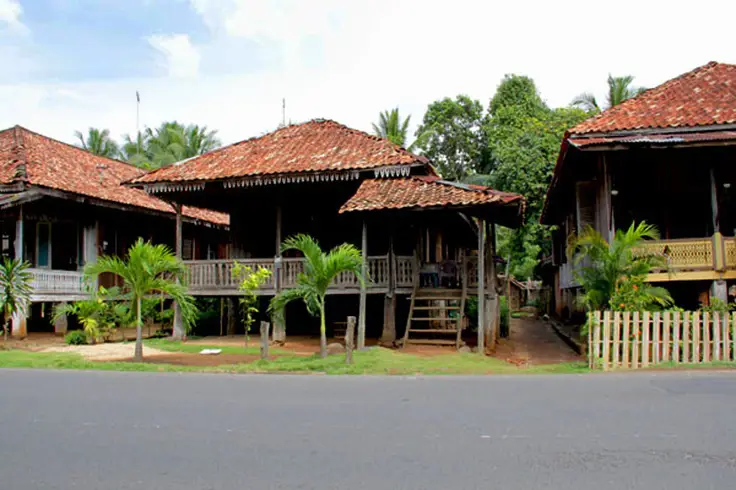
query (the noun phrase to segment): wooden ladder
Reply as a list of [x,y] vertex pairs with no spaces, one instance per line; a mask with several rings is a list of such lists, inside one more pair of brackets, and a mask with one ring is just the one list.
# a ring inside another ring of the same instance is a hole
[[[461,289],[447,289],[415,288],[412,295],[407,323],[402,343],[404,347],[409,344],[455,345],[459,350],[461,343],[463,310],[465,306],[466,292],[465,288]],[[452,311],[458,312],[455,317],[449,316]],[[439,328],[432,323],[440,323]]]

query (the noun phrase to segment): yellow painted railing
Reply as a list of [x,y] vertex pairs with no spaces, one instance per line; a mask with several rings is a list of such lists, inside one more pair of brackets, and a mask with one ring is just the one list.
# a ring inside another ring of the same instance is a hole
[[638,248],[635,253],[643,255],[651,255],[660,256],[666,259],[667,263],[667,268],[671,271],[680,271],[713,270],[716,265],[715,260],[716,252],[713,238],[704,238],[700,239],[681,239],[669,240],[647,241],[643,246]]

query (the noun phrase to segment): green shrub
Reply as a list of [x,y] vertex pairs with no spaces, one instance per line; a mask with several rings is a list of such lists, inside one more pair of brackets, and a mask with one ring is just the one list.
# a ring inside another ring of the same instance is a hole
[[71,345],[87,345],[87,336],[84,331],[80,330],[75,330],[67,333],[64,338],[66,344]]
[[509,316],[510,312],[506,296],[500,296],[500,327],[499,332],[501,337],[508,337],[510,332],[509,331]]

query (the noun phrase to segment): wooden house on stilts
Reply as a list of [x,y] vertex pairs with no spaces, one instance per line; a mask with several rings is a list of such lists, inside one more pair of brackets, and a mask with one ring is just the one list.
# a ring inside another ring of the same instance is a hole
[[[188,261],[190,289],[193,295],[238,296],[237,284],[231,273],[235,262],[265,267],[274,273],[258,293],[266,298],[294,285],[303,264],[301,257],[281,254],[281,239],[300,232],[314,236],[325,250],[345,242],[356,244],[363,252],[364,268],[370,279],[363,287],[352,275],[339,276],[330,287],[327,308],[328,322],[334,325],[354,314],[368,336],[379,337],[384,344],[423,342],[461,346],[463,329],[471,323],[480,325],[478,339],[482,346],[497,335],[499,287],[494,268],[495,224],[514,228],[522,222],[525,203],[523,196],[441,180],[426,158],[412,154],[388,141],[328,120],[317,120],[286,127],[257,138],[249,139],[135,178],[128,183],[171,202],[221,211],[230,214],[230,251],[228,259]],[[298,311],[287,311],[288,332],[299,332],[304,322]],[[469,319],[463,314],[471,298],[480,298],[476,318]]]

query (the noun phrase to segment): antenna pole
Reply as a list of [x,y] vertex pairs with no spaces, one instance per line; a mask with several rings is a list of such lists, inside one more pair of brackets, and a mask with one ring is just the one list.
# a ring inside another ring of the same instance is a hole
[[282,98],[282,126],[285,127],[286,125],[286,102],[285,98]]
[[137,152],[139,156],[141,152],[141,138],[139,126],[140,114],[140,96],[138,91],[136,91],[136,97],[137,101],[136,110],[136,130],[137,148]]

